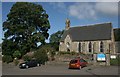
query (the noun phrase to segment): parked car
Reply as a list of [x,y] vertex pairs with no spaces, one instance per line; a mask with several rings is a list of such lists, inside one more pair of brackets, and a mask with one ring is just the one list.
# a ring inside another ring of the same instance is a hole
[[83,67],[86,67],[88,63],[86,63],[88,62],[81,58],[77,58],[72,60],[71,60],[69,64],[69,69],[73,68],[80,69]]
[[27,61],[25,62],[20,64],[19,67],[20,68],[28,68],[32,67],[39,66],[42,64],[36,60],[30,60],[32,61]]

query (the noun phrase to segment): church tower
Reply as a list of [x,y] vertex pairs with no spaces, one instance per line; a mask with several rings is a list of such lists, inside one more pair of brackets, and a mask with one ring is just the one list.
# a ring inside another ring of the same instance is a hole
[[66,24],[65,30],[68,30],[70,27],[70,21],[67,17],[65,24]]

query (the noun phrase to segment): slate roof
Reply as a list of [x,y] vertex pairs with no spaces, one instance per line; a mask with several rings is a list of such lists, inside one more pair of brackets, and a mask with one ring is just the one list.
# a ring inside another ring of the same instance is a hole
[[64,40],[68,34],[69,36],[70,34],[70,38],[73,40],[71,41],[88,41],[103,40],[107,40],[111,39],[111,35],[112,25],[111,23],[103,23],[101,24],[97,24],[85,26],[71,27],[67,30],[65,30],[62,37],[60,41],[64,41]]

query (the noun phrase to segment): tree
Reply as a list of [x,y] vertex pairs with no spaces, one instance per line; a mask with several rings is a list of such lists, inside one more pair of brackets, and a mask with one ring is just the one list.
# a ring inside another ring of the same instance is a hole
[[[28,52],[37,47],[37,43],[39,42],[43,44],[44,44],[46,39],[48,39],[49,36],[48,31],[50,28],[50,26],[48,18],[49,17],[47,13],[46,15],[46,12],[41,5],[25,2],[18,2],[14,4],[11,9],[8,15],[7,14],[7,19],[3,24],[3,31],[5,32],[4,35],[3,44],[4,42],[3,48],[3,52],[7,53],[12,52],[16,51],[13,49],[16,47],[10,48],[15,44],[17,48],[17,50],[21,51],[22,54],[24,54]],[[9,44],[9,46],[7,46],[8,50],[7,48],[6,50],[6,44]]]
[[4,40],[2,43],[2,55],[11,55],[9,56],[13,55],[14,51],[18,49],[17,43],[12,42],[14,41],[8,40]]
[[64,30],[60,31],[56,31],[58,32],[52,34],[50,37],[50,40],[49,38],[51,45],[52,43],[52,47],[53,45],[55,49],[58,50],[59,48],[59,42],[63,34]]
[[45,50],[41,48],[37,50],[38,51],[34,53],[34,56],[37,61],[43,64],[45,64],[46,61],[48,61],[48,56],[46,51],[43,51]]
[[52,34],[50,37],[50,43],[58,43],[60,40],[63,34],[64,30],[60,31],[56,31],[58,32]]
[[0,52],[2,52],[2,44],[0,42]]
[[2,58],[2,61],[8,63],[12,62],[13,60],[12,56],[8,55],[4,55]]
[[56,55],[56,51],[54,47],[55,46],[53,46],[49,43],[44,44],[46,45],[42,45],[38,48],[40,49],[47,53],[49,60],[50,60],[54,59],[55,53]]
[[20,50],[19,52],[18,50],[14,52],[13,55],[14,58],[20,58],[21,56]]
[[52,53],[50,52],[55,51],[54,47],[49,43],[44,44],[46,45],[42,45],[38,48],[41,49],[48,53],[48,52]]
[[118,29],[114,29],[115,41],[120,41],[120,28],[116,28]]

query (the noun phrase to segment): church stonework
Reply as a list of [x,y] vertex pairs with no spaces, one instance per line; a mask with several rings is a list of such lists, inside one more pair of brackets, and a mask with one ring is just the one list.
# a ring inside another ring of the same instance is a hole
[[[112,44],[111,40],[107,40],[97,41],[90,41],[78,42],[76,41],[72,42],[69,36],[70,35],[66,36],[69,37],[65,39],[65,42],[60,42],[59,51],[67,51],[65,52],[69,51],[67,50],[68,48],[70,52],[71,51],[73,51],[79,53],[79,52],[87,54],[100,53],[101,52],[100,49],[100,43],[103,42],[104,47],[103,48],[104,52],[102,53],[110,53],[114,54],[116,53],[112,51],[114,51],[113,46],[111,46]],[[91,47],[89,50],[89,45],[91,42]],[[69,43],[69,45],[67,48],[67,43]],[[80,42],[81,46],[79,48],[79,44]],[[82,50],[79,50],[80,49]]]
[[[68,52],[74,52],[88,54],[94,54],[94,60],[96,56],[95,54],[97,54],[101,53],[106,54],[106,58],[110,57],[109,53],[110,54],[115,54],[115,46],[113,30],[112,25],[111,23],[106,23],[98,24],[87,26],[86,26],[70,27],[70,21],[68,18],[66,21],[66,25],[65,30],[62,37],[60,41],[59,50],[59,51]],[[107,65],[111,65],[109,64],[111,63],[107,62]],[[107,61],[111,61],[108,59],[107,59]],[[95,60],[93,61],[96,62]]]

